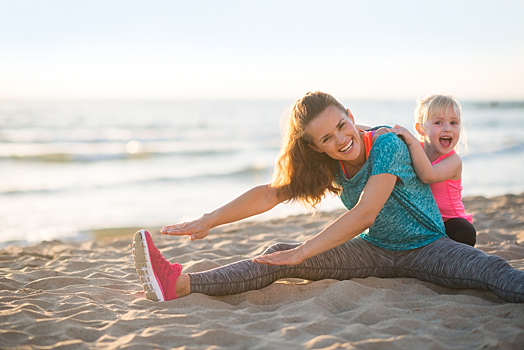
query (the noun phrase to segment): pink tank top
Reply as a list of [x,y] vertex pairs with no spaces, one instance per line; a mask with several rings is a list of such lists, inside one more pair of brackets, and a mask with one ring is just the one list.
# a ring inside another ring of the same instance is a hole
[[[472,215],[465,214],[465,209],[462,200],[462,196],[461,192],[463,188],[461,183],[461,179],[457,180],[448,180],[450,179],[444,181],[430,184],[430,187],[444,221],[446,221],[452,218],[463,218],[472,223]],[[455,151],[453,150],[447,154],[441,156],[431,163],[433,165],[438,163],[443,159],[455,153]]]

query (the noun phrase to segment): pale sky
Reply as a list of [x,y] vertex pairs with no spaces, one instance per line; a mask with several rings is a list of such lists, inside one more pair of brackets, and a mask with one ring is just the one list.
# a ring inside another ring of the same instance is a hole
[[361,99],[415,99],[434,92],[452,92],[459,100],[486,99],[493,100],[524,99],[524,0],[476,1],[328,1],[258,1],[82,0],[0,0],[0,98],[77,99],[105,99],[138,98],[142,99],[217,98],[240,99],[294,99],[311,90],[328,91],[340,98]]

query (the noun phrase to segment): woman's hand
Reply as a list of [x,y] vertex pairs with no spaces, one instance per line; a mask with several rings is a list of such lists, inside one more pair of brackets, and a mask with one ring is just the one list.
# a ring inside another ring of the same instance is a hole
[[204,214],[201,218],[191,221],[175,225],[167,226],[161,229],[161,234],[178,235],[188,235],[192,241],[205,238],[209,233],[210,229],[222,225],[238,221],[267,211],[283,201],[277,197],[277,190],[268,184],[254,187],[228,203],[210,213]]
[[402,138],[408,147],[409,146],[415,143],[419,142],[412,133],[405,128],[397,124],[392,128],[390,128],[386,129],[390,132],[394,133]]
[[300,246],[293,249],[282,251],[275,252],[270,254],[259,256],[252,259],[253,262],[262,264],[271,265],[297,265],[303,262],[305,259],[301,251]]
[[192,242],[197,239],[202,239],[206,237],[211,229],[211,225],[207,219],[205,215],[200,218],[195,220],[174,225],[163,227],[160,232],[163,234],[176,235],[184,235],[189,236]]

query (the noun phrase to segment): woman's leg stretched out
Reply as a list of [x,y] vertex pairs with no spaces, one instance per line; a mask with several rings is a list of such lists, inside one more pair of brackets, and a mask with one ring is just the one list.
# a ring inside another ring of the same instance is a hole
[[503,259],[497,256],[490,255],[468,245],[458,243],[448,238],[442,238],[422,248],[399,253],[396,264],[400,276],[412,277],[450,288],[463,289],[469,288],[491,291],[502,299],[509,302],[524,302],[524,272],[513,268]]
[[[169,300],[195,292],[210,295],[229,295],[262,288],[282,278],[301,278],[310,280],[333,279],[344,280],[354,278],[363,278],[371,276],[382,277],[395,277],[395,272],[393,267],[394,259],[394,253],[383,250],[358,237],[351,240],[335,248],[311,258],[298,265],[292,266],[272,266],[255,263],[248,259],[203,272],[185,274],[181,274],[182,267],[178,264],[172,264],[164,258],[160,252],[154,245],[150,235],[147,231],[142,230],[135,234],[133,246],[133,253],[136,269],[141,279],[147,299],[160,301]],[[298,244],[277,243],[268,248],[265,253],[295,248]]]
[[[392,253],[381,249],[362,239],[357,237],[337,247],[309,259],[298,265],[291,266],[285,265],[267,265],[255,263],[248,259],[203,272],[189,274],[191,282],[191,292],[195,292],[210,295],[229,295],[262,288],[282,278],[301,278],[313,281],[327,279],[347,280],[353,278],[362,278],[371,276],[382,277],[396,277],[393,268],[394,257]],[[292,249],[300,244],[279,243],[269,247],[264,253]]]
[[[180,275],[181,265],[169,263],[154,246],[150,238],[144,239],[145,249],[140,248],[141,240],[136,238],[142,230],[135,235],[134,253],[136,266],[146,292],[146,297],[152,300],[169,300],[177,297],[176,291],[180,297],[194,292],[210,295],[229,295],[262,288],[282,278],[301,278],[311,280],[331,279],[344,280],[353,278],[378,277],[382,278],[395,277],[411,277],[451,288],[471,288],[491,291],[508,302],[524,302],[524,272],[514,269],[500,257],[489,255],[473,247],[455,242],[448,238],[442,238],[424,247],[404,252],[392,252],[381,249],[358,237],[328,251],[311,258],[298,265],[292,266],[265,265],[252,262],[250,259],[237,262],[207,271]],[[291,249],[299,244],[278,243],[268,248],[266,252]],[[162,276],[168,276],[163,281]],[[158,287],[155,292],[155,282]]]
[[[296,266],[281,266],[257,264],[249,260],[245,260],[201,273],[189,274],[191,279],[191,291],[211,295],[227,295],[262,288],[281,278],[291,277],[312,280],[330,279],[345,280],[353,278],[378,277],[382,278],[393,277],[412,277],[446,287],[458,289],[478,289],[491,291],[502,299],[509,302],[524,302],[524,272],[514,269],[503,259],[497,256],[489,255],[468,245],[458,243],[448,238],[442,238],[422,248],[401,252],[392,252],[381,249],[358,237],[336,248],[309,259]],[[279,243],[268,248],[267,253],[294,248],[298,244],[287,244]]]

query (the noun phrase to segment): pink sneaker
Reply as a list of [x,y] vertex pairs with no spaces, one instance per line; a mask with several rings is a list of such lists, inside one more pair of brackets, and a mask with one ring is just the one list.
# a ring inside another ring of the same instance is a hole
[[155,301],[166,301],[176,299],[175,286],[177,280],[181,273],[182,267],[179,263],[171,264],[154,245],[150,233],[145,230],[140,230],[134,235],[133,250],[133,258],[136,270],[142,283],[146,298]]

